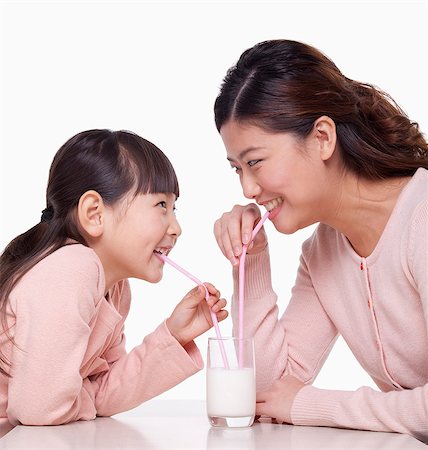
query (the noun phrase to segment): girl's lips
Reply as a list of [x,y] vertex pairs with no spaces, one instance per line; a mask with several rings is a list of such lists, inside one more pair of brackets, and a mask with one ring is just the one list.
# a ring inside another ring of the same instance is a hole
[[162,265],[165,264],[165,261],[162,254],[155,251],[152,253],[155,255],[155,259],[156,259],[162,263]]
[[272,221],[276,218],[280,211],[282,207],[283,203],[282,203],[270,211],[268,219]]

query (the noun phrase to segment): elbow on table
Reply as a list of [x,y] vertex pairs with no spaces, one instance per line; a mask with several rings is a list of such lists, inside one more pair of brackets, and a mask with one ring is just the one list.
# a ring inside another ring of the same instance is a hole
[[74,406],[73,404],[71,408],[65,405],[59,408],[52,405],[44,404],[37,405],[17,405],[13,407],[9,407],[7,413],[9,422],[16,426],[18,424],[31,426],[60,425],[80,420],[93,420],[95,417],[95,411],[87,411],[84,413]]

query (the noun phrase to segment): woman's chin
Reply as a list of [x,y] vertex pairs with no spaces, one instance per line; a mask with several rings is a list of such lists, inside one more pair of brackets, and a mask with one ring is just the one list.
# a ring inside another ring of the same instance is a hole
[[288,222],[283,223],[282,221],[274,221],[273,224],[277,231],[283,234],[289,235],[294,233],[300,229],[299,227],[294,224]]

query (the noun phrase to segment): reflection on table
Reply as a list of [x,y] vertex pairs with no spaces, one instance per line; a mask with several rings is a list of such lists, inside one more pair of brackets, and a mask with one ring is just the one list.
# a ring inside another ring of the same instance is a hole
[[0,449],[53,449],[57,450],[74,449],[142,449],[146,450],[203,449],[212,450],[295,449],[362,450],[373,449],[402,450],[414,450],[427,448],[423,443],[409,436],[395,433],[381,433],[318,427],[302,427],[276,424],[264,420],[249,428],[233,429],[211,428],[206,417],[205,402],[195,401],[156,400],[155,399],[129,412],[116,415],[112,418],[98,418],[94,421],[80,422],[60,426],[40,427],[17,426],[0,440]]

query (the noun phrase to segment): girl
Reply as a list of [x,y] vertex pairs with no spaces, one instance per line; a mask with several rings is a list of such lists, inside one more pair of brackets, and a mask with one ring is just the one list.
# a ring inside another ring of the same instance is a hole
[[207,305],[204,287],[199,286],[188,293],[165,322],[129,353],[125,352],[124,322],[130,307],[130,288],[127,278],[133,277],[155,283],[162,279],[163,263],[155,253],[169,254],[181,232],[174,213],[174,206],[179,190],[176,174],[168,158],[152,143],[132,133],[124,131],[90,130],[78,134],[65,143],[56,154],[51,167],[47,189],[47,207],[43,212],[40,223],[11,242],[0,258],[0,299],[3,332],[1,339],[0,414],[13,424],[50,425],[111,415],[130,409],[174,386],[202,368],[203,362],[193,339],[212,327],[209,306],[221,321],[226,318],[225,301],[213,285],[207,284],[210,296]]
[[[388,96],[373,86],[346,78],[333,62],[313,47],[290,40],[273,40],[258,44],[244,52],[235,66],[228,71],[215,104],[215,121],[227,151],[227,158],[238,174],[245,196],[270,210],[270,218],[278,231],[287,235],[319,221],[316,231],[303,245],[300,266],[290,302],[283,316],[278,320],[277,298],[271,287],[269,257],[266,234],[262,231],[255,238],[247,260],[247,299],[245,320],[248,334],[255,336],[258,372],[257,413],[298,425],[316,425],[408,433],[422,439],[428,438],[428,146],[418,128]],[[357,359],[374,380],[381,392],[365,386],[353,392],[317,389],[311,385],[333,346],[338,334],[342,335]],[[214,231],[221,250],[235,267],[244,243],[248,243],[252,229],[261,216],[255,203],[236,207],[216,221]],[[237,306],[233,302],[232,315],[237,318]]]

